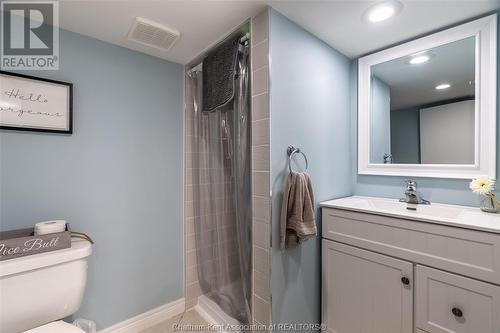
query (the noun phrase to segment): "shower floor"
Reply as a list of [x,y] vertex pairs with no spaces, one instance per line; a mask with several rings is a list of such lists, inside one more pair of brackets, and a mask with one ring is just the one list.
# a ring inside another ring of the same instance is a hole
[[[205,295],[203,295],[198,298],[198,305],[194,308],[203,318],[211,324],[218,325],[225,325],[223,326],[232,325],[238,325],[240,321],[238,321],[227,314],[219,307],[219,305]],[[237,333],[237,330],[232,332]]]

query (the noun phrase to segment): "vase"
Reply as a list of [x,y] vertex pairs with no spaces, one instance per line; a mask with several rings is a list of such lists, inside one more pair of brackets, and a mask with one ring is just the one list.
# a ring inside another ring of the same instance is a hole
[[496,199],[495,195],[486,195],[488,196],[484,196],[482,200],[481,199],[480,209],[485,212],[492,213],[496,213],[500,212],[500,201]]

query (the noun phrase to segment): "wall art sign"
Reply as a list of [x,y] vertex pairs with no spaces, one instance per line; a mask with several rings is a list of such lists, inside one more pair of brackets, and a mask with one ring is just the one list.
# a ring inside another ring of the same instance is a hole
[[72,134],[72,109],[73,99],[72,95],[73,85],[69,83],[0,71],[0,129],[8,129],[43,132],[66,133]]

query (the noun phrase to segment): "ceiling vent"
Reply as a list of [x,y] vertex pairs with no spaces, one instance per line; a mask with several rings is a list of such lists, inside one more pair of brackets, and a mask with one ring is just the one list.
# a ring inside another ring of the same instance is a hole
[[147,19],[139,17],[136,18],[128,35],[128,39],[141,44],[163,50],[169,50],[172,46],[180,37],[180,33],[174,30],[168,28],[162,25]]

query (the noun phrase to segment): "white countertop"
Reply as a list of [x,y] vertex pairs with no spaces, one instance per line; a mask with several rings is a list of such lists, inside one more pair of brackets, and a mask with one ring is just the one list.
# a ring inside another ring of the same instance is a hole
[[483,212],[478,208],[463,206],[434,203],[430,205],[418,205],[416,211],[406,209],[407,203],[400,203],[399,200],[393,199],[370,197],[352,196],[349,197],[326,201],[320,203],[321,207],[342,209],[357,212],[370,213],[378,215],[409,219],[417,221],[433,223],[489,232],[500,233],[500,214],[488,213]]

